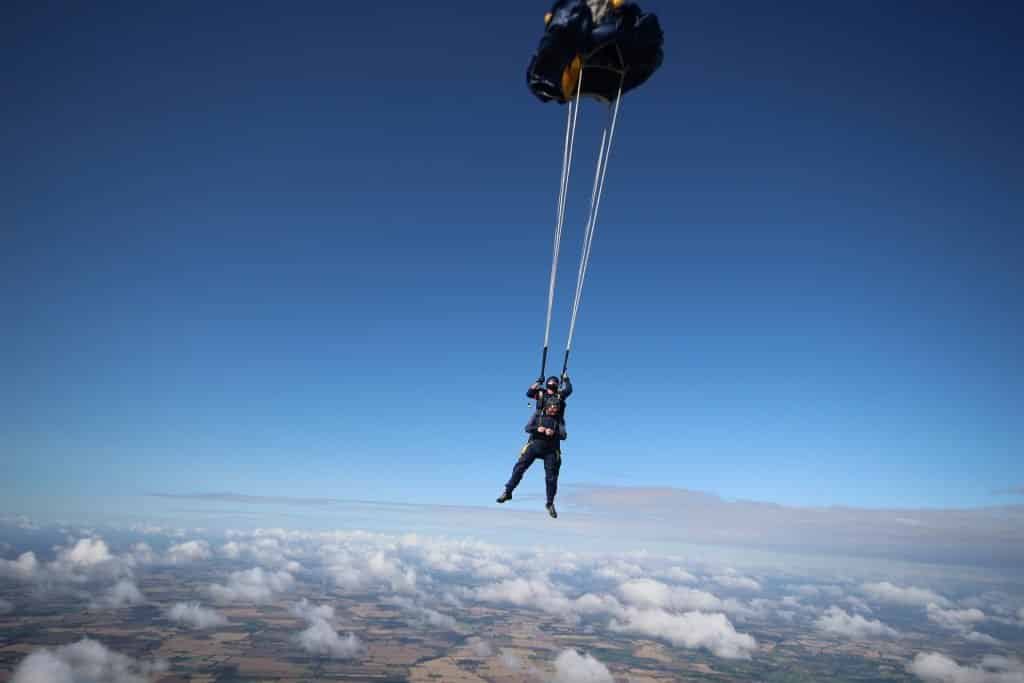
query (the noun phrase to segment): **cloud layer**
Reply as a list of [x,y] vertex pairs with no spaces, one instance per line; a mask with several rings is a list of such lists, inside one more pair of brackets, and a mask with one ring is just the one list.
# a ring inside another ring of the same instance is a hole
[[799,552],[810,552],[943,563],[977,563],[1008,568],[1024,566],[1024,506],[1019,505],[965,510],[870,510],[851,508],[800,508],[746,501],[728,502],[714,495],[672,488],[588,487],[579,487],[566,497],[590,513],[609,517],[641,537],[643,529],[660,528],[659,520],[672,519],[672,536],[688,542]]
[[927,683],[1024,683],[1024,664],[1019,659],[996,656],[986,656],[978,666],[962,666],[950,657],[937,653],[923,653],[917,655],[907,668],[909,672],[917,676]]
[[[243,608],[262,604],[261,612],[287,612],[292,616],[276,619],[295,658],[307,655],[343,660],[363,657],[373,649],[374,630],[364,628],[345,606],[354,600],[372,599],[388,617],[428,631],[447,630],[467,637],[474,632],[476,615],[508,607],[532,612],[532,619],[561,631],[624,636],[659,641],[666,650],[701,650],[721,659],[758,659],[773,651],[772,627],[781,625],[836,640],[871,640],[871,648],[903,659],[909,671],[923,680],[959,683],[1023,683],[1015,660],[989,658],[961,665],[944,653],[926,652],[911,659],[898,639],[930,633],[938,644],[954,642],[970,651],[1011,646],[1011,637],[1002,635],[1024,615],[1020,598],[1007,594],[1007,584],[992,584],[971,593],[959,582],[930,580],[931,573],[905,570],[889,582],[873,570],[860,577],[847,565],[813,577],[768,565],[698,556],[699,560],[647,552],[582,554],[560,549],[499,547],[473,540],[349,531],[303,531],[271,529],[209,533],[146,529],[144,537],[60,529],[59,544],[37,555],[10,547],[0,569],[4,589],[24,590],[27,606],[46,590],[64,590],[63,596],[94,608],[108,609],[147,604],[181,627],[213,630],[252,611]],[[569,650],[521,659],[475,636],[459,647],[480,657],[494,657],[534,678],[562,683],[615,680],[607,667],[590,654]],[[93,644],[39,651],[23,662],[22,683],[32,676],[73,676],[94,664],[121,683],[152,669]],[[159,604],[166,591],[146,580],[149,574],[203,577],[188,584],[196,597],[215,602],[221,612],[193,601]],[[974,629],[986,623],[1007,643]],[[839,641],[834,647],[856,649]]]
[[149,683],[152,675],[166,670],[166,666],[160,663],[140,662],[107,649],[99,642],[87,638],[78,642],[52,650],[48,649],[39,650],[29,655],[16,669],[11,683]]

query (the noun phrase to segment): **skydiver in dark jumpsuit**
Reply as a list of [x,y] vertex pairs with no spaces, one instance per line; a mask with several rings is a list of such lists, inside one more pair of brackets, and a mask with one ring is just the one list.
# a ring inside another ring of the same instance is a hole
[[556,398],[562,401],[559,419],[564,422],[565,401],[571,396],[573,389],[570,379],[567,375],[563,375],[560,382],[558,377],[550,376],[544,384],[543,378],[537,380],[526,392],[527,397],[537,400],[536,414],[540,414],[543,410],[545,401]]
[[567,377],[563,377],[561,387],[557,377],[551,377],[543,390],[539,381],[527,391],[527,396],[537,400],[537,409],[524,429],[530,435],[530,439],[523,449],[502,495],[497,499],[497,503],[504,503],[512,498],[512,493],[519,484],[528,468],[539,458],[544,459],[547,500],[546,508],[551,518],[557,518],[557,512],[554,505],[561,462],[560,442],[567,438],[564,418],[565,400],[572,392],[572,386]]

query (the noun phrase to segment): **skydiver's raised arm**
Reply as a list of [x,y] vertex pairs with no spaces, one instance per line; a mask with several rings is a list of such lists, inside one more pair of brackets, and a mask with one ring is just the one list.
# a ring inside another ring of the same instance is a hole
[[527,397],[533,399],[538,398],[543,392],[543,382],[536,382],[527,389],[526,395]]
[[562,378],[562,382],[560,390],[560,395],[563,400],[567,399],[571,395],[573,391],[573,387],[569,378],[566,374]]

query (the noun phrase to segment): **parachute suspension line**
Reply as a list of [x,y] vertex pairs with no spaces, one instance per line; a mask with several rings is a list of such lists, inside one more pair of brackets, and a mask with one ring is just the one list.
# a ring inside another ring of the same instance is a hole
[[577,283],[572,309],[570,325],[566,349],[564,357],[562,374],[566,373],[585,281],[588,270],[594,235],[596,230],[597,220],[604,189],[606,176],[621,102],[624,78],[623,74],[614,104],[611,108],[611,118],[610,123],[603,133],[595,177],[590,209],[586,225],[578,272]]
[[608,126],[603,131],[592,191],[590,206],[584,232],[577,278],[577,283],[571,311],[571,318],[567,348],[571,348],[572,339],[578,310],[583,278],[586,266],[589,261],[589,254],[591,247],[593,235],[594,213],[601,181],[602,170],[606,156],[606,149],[608,138]]
[[550,332],[561,240],[563,231],[568,188],[571,172],[574,144],[582,87],[583,74],[581,69],[578,82],[576,99],[568,103],[565,143],[555,230],[552,263],[550,277],[548,302],[540,377],[545,376],[549,346]]
[[570,102],[568,106],[568,116],[566,124],[566,129],[562,168],[560,180],[560,188],[556,212],[556,223],[554,237],[553,253],[550,277],[548,304],[545,332],[544,347],[548,347],[549,343],[551,319],[555,287],[556,283],[561,240],[564,223],[563,219],[565,202],[567,190],[567,179],[570,163],[570,149],[573,133],[574,103]]

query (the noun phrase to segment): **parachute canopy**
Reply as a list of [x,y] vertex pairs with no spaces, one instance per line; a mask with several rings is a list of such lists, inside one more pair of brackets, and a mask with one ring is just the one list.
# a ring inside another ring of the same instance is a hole
[[643,13],[636,4],[625,0],[557,0],[545,18],[547,28],[527,71],[527,81],[532,92],[542,101],[570,102],[578,94],[609,102],[617,98],[620,90],[625,93],[645,83],[663,62],[663,34],[656,15]]

